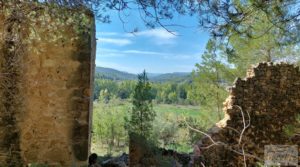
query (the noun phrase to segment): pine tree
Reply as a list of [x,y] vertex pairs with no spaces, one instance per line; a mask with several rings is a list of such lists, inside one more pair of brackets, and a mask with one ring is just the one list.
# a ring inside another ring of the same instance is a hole
[[228,64],[226,64],[224,55],[222,54],[220,46],[218,46],[216,39],[210,39],[206,46],[206,51],[201,55],[202,60],[200,64],[196,64],[196,71],[194,71],[193,76],[194,82],[193,82],[195,89],[193,97],[195,99],[199,102],[202,107],[206,107],[211,110],[216,110],[218,114],[219,119],[222,119],[222,108],[223,102],[228,95],[225,87],[232,83],[235,77],[235,74],[233,74],[231,69]]
[[152,104],[151,87],[149,82],[145,70],[144,72],[138,75],[138,82],[134,89],[133,100],[132,102],[133,106],[131,112],[131,114],[128,127],[129,133],[133,133],[132,132],[144,137],[148,137],[151,135],[152,127],[152,122],[154,121],[156,114],[153,108]]

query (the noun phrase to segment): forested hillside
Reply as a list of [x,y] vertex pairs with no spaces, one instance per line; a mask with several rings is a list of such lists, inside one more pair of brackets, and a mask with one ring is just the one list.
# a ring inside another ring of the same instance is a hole
[[121,71],[110,68],[98,67],[95,68],[95,73],[96,79],[102,79],[119,80],[136,80],[136,76],[137,77],[135,74],[131,74],[126,72]]
[[[191,90],[191,86],[192,80],[191,73],[184,73],[176,72],[178,73],[156,74],[150,74],[149,80],[152,82],[152,87],[151,91],[152,97],[156,102],[160,103],[164,103],[171,104],[169,103],[184,104],[194,104],[194,101],[188,99],[188,91]],[[137,79],[137,75],[108,68],[98,67],[96,69],[95,87],[94,90],[94,99],[98,99],[102,95],[109,99],[113,98],[126,99],[130,99],[131,95],[132,95],[133,89]]]
[[[119,81],[128,80],[137,80],[137,75],[135,74],[130,73],[114,69],[110,68],[100,67],[96,67],[95,69],[96,79],[107,79]],[[175,72],[173,73],[167,73],[163,74],[157,73],[147,73],[148,75],[149,80],[155,82],[169,82],[167,81],[181,82],[187,80],[191,80],[191,73],[185,72]]]
[[173,72],[175,73],[170,73],[162,74],[155,76],[149,76],[149,80],[155,82],[178,82],[191,81],[191,73],[183,72]]

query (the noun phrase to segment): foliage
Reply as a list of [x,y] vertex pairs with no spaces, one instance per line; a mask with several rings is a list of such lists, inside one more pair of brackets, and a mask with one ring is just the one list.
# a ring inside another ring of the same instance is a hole
[[296,63],[299,59],[299,47],[297,41],[289,40],[284,40],[284,38],[288,38],[284,32],[282,32],[283,30],[275,26],[268,21],[269,18],[262,12],[257,12],[253,15],[245,20],[241,26],[253,27],[252,34],[256,37],[251,38],[247,37],[237,34],[232,35],[228,40],[227,47],[228,51],[227,54],[229,62],[235,65],[236,69],[236,74],[239,76],[243,76],[248,68],[253,64],[264,61],[272,62],[281,61]]
[[[160,83],[152,83],[151,88],[149,92],[147,92],[147,100],[155,100],[154,110],[156,111],[158,115],[154,121],[153,131],[153,135],[149,136],[153,141],[157,141],[160,146],[165,148],[172,149],[183,152],[191,151],[191,145],[202,136],[200,136],[192,131],[188,130],[182,123],[183,118],[187,117],[192,126],[205,130],[207,129],[221,117],[217,118],[218,112],[211,112],[215,110],[214,103],[213,98],[207,98],[207,103],[202,102],[201,105],[202,110],[208,110],[199,112],[199,106],[176,106],[175,104],[182,104],[186,105],[191,103],[188,101],[194,101],[194,104],[197,104],[198,98],[188,99],[193,93],[205,90],[215,91],[214,88],[209,89],[206,87],[214,82],[208,80],[214,78],[214,71],[203,71],[202,75],[199,75],[200,80],[193,79],[197,82],[191,82],[185,81],[181,83],[176,83],[171,81]],[[134,92],[133,94],[134,86],[139,84],[134,81],[116,81],[105,79],[96,79],[96,82],[100,90],[100,95],[98,99],[98,107],[105,105],[104,106],[103,113],[107,110],[113,111],[116,115],[112,114],[107,115],[104,113],[98,116],[106,120],[96,120],[103,123],[107,120],[111,120],[110,116],[113,115],[119,118],[131,117],[125,113],[132,107],[127,104],[128,100],[133,98],[138,95]],[[112,136],[106,132],[105,136],[102,135],[104,141],[110,141]],[[118,146],[115,145],[110,148],[106,148],[108,152],[115,150]],[[210,63],[205,61],[207,70],[213,67]],[[122,92],[124,91],[128,93],[131,92],[130,96],[123,97],[121,96],[127,93]],[[108,92],[110,100],[102,100],[107,99],[105,93]],[[103,126],[108,126],[103,129],[109,129],[110,124],[102,125]],[[224,90],[224,82],[222,82],[220,88]],[[124,126],[126,122],[122,122],[119,126]],[[173,106],[164,104],[170,104],[175,105]],[[96,133],[105,133],[103,131]],[[202,83],[198,85],[194,83]],[[194,89],[196,85],[198,89]],[[111,122],[107,121],[112,124],[114,121]],[[202,92],[205,96],[205,92]],[[158,103],[166,103],[162,104]]]
[[300,114],[298,114],[296,120],[295,124],[289,124],[284,126],[283,130],[285,134],[289,137],[293,137],[295,135],[300,135],[299,132],[300,134]]
[[[189,104],[190,102],[186,100],[187,98],[187,94],[189,87],[189,83],[192,83],[191,78],[189,73],[172,73],[168,74],[160,74],[154,75],[148,79],[152,82],[151,97],[158,103],[168,103]],[[99,95],[102,90],[107,90],[112,97],[123,99],[130,99],[133,95],[134,87],[136,83],[136,79],[132,77],[136,77],[136,75],[116,70],[108,68],[98,67],[96,69],[96,75],[94,83],[94,100],[101,98]]]
[[160,74],[156,76],[149,77],[150,81],[164,83],[162,82],[167,82],[171,81],[174,82],[179,83],[191,80],[190,73],[182,72],[176,72],[172,73]]
[[[156,103],[179,104],[190,104],[190,102],[187,98],[190,87],[191,82],[185,81],[179,83],[175,83],[177,82],[173,80],[168,80],[168,81],[160,83],[161,82],[152,82],[151,84],[152,86],[150,91],[151,97]],[[136,81],[132,80],[127,80],[117,81],[109,79],[101,79],[99,78],[94,80],[94,100],[104,98],[100,96],[102,91],[107,91],[111,97],[122,99],[131,99],[133,95],[133,92]],[[190,93],[192,92],[191,90]],[[103,93],[101,94],[104,95]]]
[[159,141],[160,145],[161,146],[165,148],[168,147],[172,147],[175,143],[176,140],[178,136],[176,134],[179,128],[179,124],[174,116],[175,115],[170,112],[166,112],[168,113],[159,113],[156,120],[154,122],[154,135],[152,136],[156,137],[156,140]]
[[[282,38],[288,38],[283,31],[285,30],[276,26],[271,23],[267,14],[263,11],[251,11],[252,14],[248,15],[238,26],[238,31],[244,30],[238,34],[236,30],[228,27],[226,36],[222,39],[212,38],[208,41],[205,52],[201,55],[202,60],[201,63],[196,64],[196,69],[193,73],[193,80],[190,91],[186,94],[188,95],[187,99],[191,101],[198,101],[201,106],[211,111],[215,111],[221,112],[222,104],[228,94],[226,89],[233,81],[237,77],[243,77],[246,73],[246,71],[251,65],[256,64],[262,61],[273,61],[271,62],[285,61],[297,64],[300,62],[299,50],[299,46],[297,41],[286,40]],[[245,4],[241,4],[237,1],[232,2],[239,5],[239,10],[247,10],[251,2],[245,2]]]
[[[191,127],[192,126],[194,128],[205,132],[207,130],[206,125],[207,127],[207,120],[203,119],[199,119],[191,117],[189,117],[188,116],[187,121]],[[197,132],[196,132],[193,130],[189,129],[188,134],[189,138],[189,142],[192,144],[194,144],[198,142],[203,136],[201,133]],[[210,125],[209,123],[208,125]]]
[[[126,116],[126,112],[122,111],[123,104],[118,102],[114,99],[113,99],[108,103],[100,102],[96,104],[95,105],[94,109],[93,122],[93,130],[94,134],[93,138],[94,142],[97,141],[101,141],[103,145],[107,145],[107,150],[106,150],[108,154],[111,154],[115,147],[116,148],[125,147],[127,142],[127,134],[124,128],[124,119],[122,119]],[[113,107],[116,105],[120,106],[117,108]]]
[[[189,122],[196,127],[201,127],[205,130],[209,128],[218,120],[217,113],[212,113],[208,110],[200,110],[199,106],[164,104],[155,104],[153,107],[157,114],[153,123],[153,134],[151,138],[158,141],[158,146],[187,153],[191,151],[192,142],[197,139],[191,139],[190,130],[183,125],[182,120],[186,117],[188,122],[191,117],[198,123]],[[92,146],[93,152],[96,152],[100,155],[104,155],[109,153],[115,156],[123,152],[127,152],[128,146],[128,135],[124,127],[125,125],[124,117],[129,117],[128,111],[132,108],[132,104],[127,100],[113,99],[107,104],[100,102],[94,102],[93,127],[93,141]],[[110,125],[118,129],[113,132],[122,131],[121,135],[114,135],[115,143],[109,147],[112,135],[110,133]],[[116,118],[111,123],[110,121],[112,116]]]
[[151,92],[151,87],[149,82],[145,70],[142,74],[138,75],[138,81],[135,87],[132,102],[133,106],[130,115],[130,119],[128,120],[128,124],[127,126],[129,133],[135,133],[144,137],[148,137],[151,135],[152,131],[152,124],[155,118],[156,114],[154,110],[153,111]]
[[[214,36],[227,36],[234,33],[251,37],[253,36],[253,31],[255,28],[250,25],[243,26],[247,23],[248,19],[260,13],[269,19],[265,20],[273,27],[277,27],[283,30],[284,33],[291,38],[295,39],[299,38],[297,29],[299,25],[299,0],[271,1],[252,0],[244,1],[237,0],[229,1],[203,0],[201,1],[196,0],[182,1],[173,0],[169,1],[142,1],[136,0],[132,1],[126,0],[112,0],[108,1],[100,0],[70,0],[66,1],[56,0],[44,0],[45,2],[59,4],[57,5],[72,7],[74,8],[84,6],[88,7],[93,10],[100,20],[104,22],[109,22],[109,16],[104,13],[108,10],[118,10],[120,18],[127,16],[128,10],[131,10],[132,6],[136,7],[139,10],[141,19],[144,21],[146,26],[153,28],[157,26],[161,26],[166,28],[170,26],[165,23],[165,20],[169,20],[173,18],[177,15],[198,15],[200,25],[204,28],[206,28],[211,31]],[[268,33],[270,29],[266,29],[265,32]],[[256,20],[261,20],[258,16]],[[121,21],[125,22],[122,18]]]
[[106,79],[96,79],[94,82],[94,99],[100,99],[104,97],[101,97],[101,91],[107,91],[110,95],[112,97],[123,99],[129,99],[132,95],[133,90],[136,82],[134,81],[128,81],[116,82],[112,80]]
[[223,118],[221,115],[223,102],[228,95],[226,88],[228,86],[232,83],[235,76],[232,72],[233,71],[230,67],[230,65],[225,63],[226,59],[220,50],[220,46],[217,45],[217,40],[212,39],[207,42],[206,51],[201,55],[202,61],[200,64],[196,64],[196,69],[193,74],[194,79],[193,86],[193,90],[191,94],[188,94],[190,99],[197,100],[203,107],[208,109],[213,112],[216,111],[219,115],[219,119]]
[[111,95],[109,93],[107,89],[103,90],[100,91],[99,99],[98,97],[99,102],[103,102],[107,104],[110,100],[111,99]]

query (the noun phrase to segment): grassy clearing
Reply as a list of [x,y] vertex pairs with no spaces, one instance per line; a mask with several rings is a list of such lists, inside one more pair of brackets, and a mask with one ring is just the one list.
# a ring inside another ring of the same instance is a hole
[[202,109],[198,106],[185,105],[181,105],[163,104],[156,104],[158,105],[154,105],[154,109],[157,113],[159,115],[169,114],[175,116],[181,117],[182,118],[191,117],[196,119],[200,119],[198,120],[206,123],[204,124],[207,124],[208,128],[218,121],[218,116],[216,112],[211,112],[211,110],[207,109]]

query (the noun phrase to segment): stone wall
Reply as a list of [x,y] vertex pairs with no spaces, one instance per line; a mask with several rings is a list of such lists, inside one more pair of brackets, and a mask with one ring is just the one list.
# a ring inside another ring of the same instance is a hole
[[[204,157],[206,166],[245,166],[244,154],[247,166],[256,166],[258,162],[264,161],[264,146],[272,144],[275,145],[297,145],[300,150],[300,73],[299,68],[288,64],[282,64],[262,63],[257,66],[249,70],[245,79],[237,79],[230,91],[230,95],[224,103],[225,118],[218,123],[208,133],[217,144],[213,144],[212,140],[208,137],[204,137],[199,143]],[[242,153],[244,149],[245,154]]]
[[86,163],[89,151],[92,91],[95,48],[94,19],[92,14],[84,9],[70,9],[36,3],[24,2],[18,2],[18,6],[9,2],[0,2],[0,118],[0,166],[21,166],[33,163],[49,164],[51,166],[78,166]]

